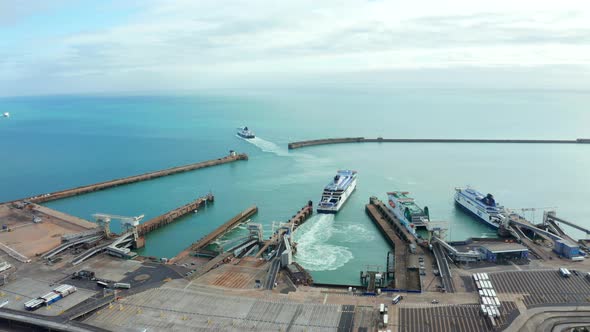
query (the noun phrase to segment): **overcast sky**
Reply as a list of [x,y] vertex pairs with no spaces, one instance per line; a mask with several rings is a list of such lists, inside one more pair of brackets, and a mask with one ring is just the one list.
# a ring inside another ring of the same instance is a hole
[[409,1],[305,0],[288,1],[254,0],[176,0],[158,1],[142,0],[116,1],[32,0],[26,1],[0,0],[0,95],[103,92],[196,90],[209,87],[227,88],[321,81],[336,83],[343,78],[347,80],[410,81],[420,85],[463,77],[469,85],[478,79],[501,85],[506,76],[524,86],[541,83],[551,87],[588,88],[590,82],[590,1],[502,0],[487,1],[465,0],[413,0]]

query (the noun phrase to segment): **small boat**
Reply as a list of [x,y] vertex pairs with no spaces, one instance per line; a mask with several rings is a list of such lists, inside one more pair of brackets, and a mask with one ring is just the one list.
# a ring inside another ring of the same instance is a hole
[[247,139],[251,139],[255,138],[255,136],[254,132],[248,129],[248,127],[242,127],[244,128],[240,128],[240,130],[236,133],[241,137]]
[[9,112],[5,112],[4,114],[3,112],[3,117],[7,117],[6,118],[10,117],[10,113]]

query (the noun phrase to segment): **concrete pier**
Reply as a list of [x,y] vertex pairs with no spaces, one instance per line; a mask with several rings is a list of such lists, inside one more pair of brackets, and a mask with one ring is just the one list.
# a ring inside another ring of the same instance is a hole
[[173,258],[169,260],[169,263],[174,263],[181,259],[190,255],[190,253],[198,250],[205,247],[213,241],[218,237],[240,223],[244,222],[253,215],[257,213],[258,209],[255,205],[249,208],[238,214],[228,221],[198,241],[194,243],[186,249]]
[[194,170],[223,164],[233,162],[240,160],[248,160],[247,154],[237,154],[232,152],[230,155],[220,158],[197,163],[180,166],[133,176],[98,183],[59,191],[45,194],[38,195],[18,200],[12,201],[11,202],[25,201],[35,203],[41,203],[69,197],[88,193],[102,190],[118,186],[152,179],[175,174]]
[[183,216],[196,210],[209,203],[214,202],[214,194],[208,194],[194,201],[182,206],[175,209],[164,214],[156,217],[142,224],[137,227],[138,235],[143,236],[150,232],[169,224]]
[[288,144],[288,149],[295,149],[309,146],[346,143],[369,143],[374,142],[383,143],[387,142],[392,143],[498,143],[502,144],[507,143],[534,144],[590,144],[590,139],[581,138],[569,140],[561,140],[557,139],[553,140],[539,139],[540,140],[532,139],[451,139],[437,138],[417,139],[405,138],[389,139],[380,137],[376,138],[352,137],[347,137],[345,138],[330,138],[293,142]]
[[388,242],[393,247],[395,254],[395,270],[394,274],[395,282],[395,288],[400,289],[407,289],[405,273],[407,269],[407,243],[405,242],[397,235],[392,227],[382,215],[374,204],[366,204],[366,211],[369,216],[377,226]]
[[[285,224],[294,230],[302,224],[313,215],[313,205],[311,201],[306,205],[302,208]],[[279,232],[280,233],[273,234],[271,238],[267,241],[265,243],[255,256],[256,257],[260,257],[267,250],[270,245],[274,245],[278,244],[283,234]]]

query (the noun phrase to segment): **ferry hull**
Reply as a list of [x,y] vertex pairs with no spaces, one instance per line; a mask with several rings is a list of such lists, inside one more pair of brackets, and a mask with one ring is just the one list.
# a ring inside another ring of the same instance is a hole
[[321,206],[321,202],[318,206],[317,209],[317,213],[330,214],[336,214],[342,207],[346,202],[356,188],[356,179],[354,179],[354,180],[350,185],[345,191],[339,203],[334,207],[327,207]]
[[238,131],[237,135],[245,139],[251,139],[255,138],[255,135],[246,135],[239,132]]
[[455,199],[455,205],[463,211],[474,218],[479,222],[485,225],[494,229],[498,229],[499,225],[492,223],[487,221],[471,210]]

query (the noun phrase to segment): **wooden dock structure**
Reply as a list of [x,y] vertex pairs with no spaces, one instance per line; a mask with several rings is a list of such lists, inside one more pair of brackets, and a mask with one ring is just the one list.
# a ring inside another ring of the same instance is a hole
[[455,139],[433,138],[399,138],[391,139],[379,137],[377,138],[353,137],[346,137],[344,138],[329,138],[292,142],[288,144],[288,149],[295,149],[310,146],[347,143],[370,143],[374,142],[381,143],[462,143],[498,143],[503,144],[507,143],[524,144],[590,144],[590,139],[580,138],[567,140],[565,139],[485,139]]
[[228,221],[214,230],[210,233],[191,245],[186,249],[173,258],[169,260],[169,263],[174,263],[181,259],[190,255],[190,253],[198,250],[205,247],[217,238],[232,228],[239,224],[248,220],[252,216],[258,212],[258,208],[254,205],[255,206],[250,207],[238,214]]
[[22,199],[12,201],[6,203],[11,203],[21,201],[35,203],[41,203],[79,195],[102,190],[114,187],[157,178],[198,169],[234,162],[240,160],[248,160],[247,154],[238,154],[232,151],[229,155],[221,158],[195,163],[166,169],[142,174],[93,184],[59,191],[45,194],[38,195]]

